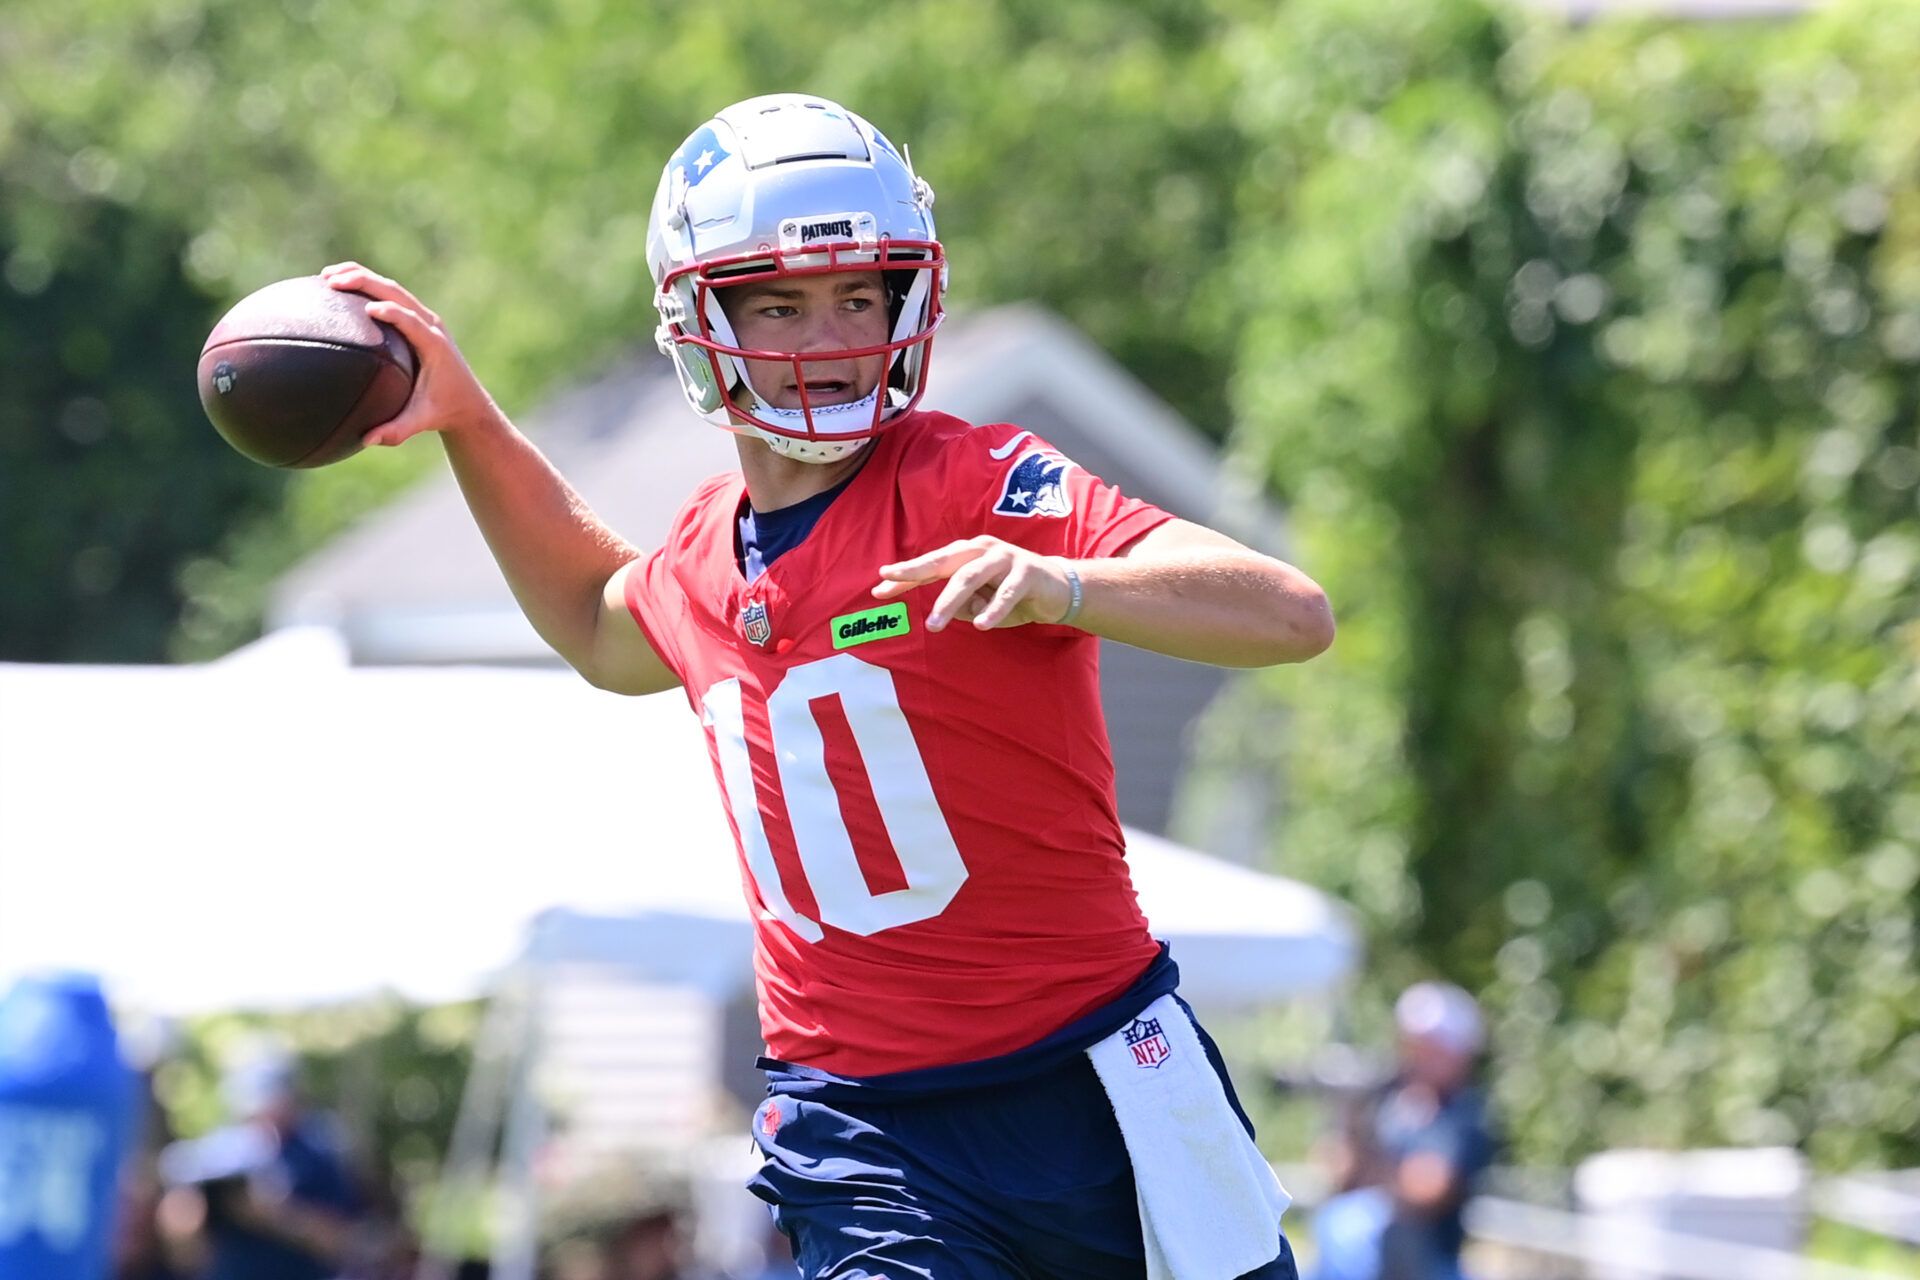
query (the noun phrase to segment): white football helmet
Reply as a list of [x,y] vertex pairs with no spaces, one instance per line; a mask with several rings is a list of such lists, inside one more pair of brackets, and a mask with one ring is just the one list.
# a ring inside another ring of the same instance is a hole
[[[912,172],[908,158],[866,120],[830,101],[797,93],[760,96],[725,108],[688,138],[667,162],[652,208],[647,247],[661,321],[656,340],[674,362],[684,393],[698,414],[717,425],[759,435],[778,453],[799,460],[825,463],[857,451],[890,421],[911,409],[923,392],[932,338],[941,320],[947,269],[931,216],[933,190]],[[891,313],[890,340],[883,346],[801,354],[742,350],[721,307],[717,290],[744,282],[875,269],[882,271]],[[873,394],[849,405],[807,404],[805,362],[887,355],[887,371]],[[790,360],[799,385],[802,408],[782,410],[755,393],[741,360]]]

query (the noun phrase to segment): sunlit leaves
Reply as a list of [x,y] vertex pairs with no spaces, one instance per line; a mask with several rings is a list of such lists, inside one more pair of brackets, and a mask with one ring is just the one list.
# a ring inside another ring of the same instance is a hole
[[[1271,219],[1240,224],[1250,327],[1242,351],[1237,445],[1289,492],[1306,562],[1330,587],[1344,627],[1331,659],[1274,681],[1296,709],[1295,803],[1281,836],[1286,865],[1342,889],[1380,922],[1382,988],[1430,966],[1484,987],[1500,1024],[1496,1077],[1524,1155],[1559,1160],[1610,1142],[1798,1142],[1827,1162],[1914,1158],[1909,1062],[1920,1019],[1911,973],[1916,845],[1901,795],[1920,763],[1920,681],[1909,621],[1919,607],[1913,319],[1920,237],[1911,174],[1920,149],[1919,26],[1894,6],[1860,7],[1789,26],[1514,25],[1466,2],[1429,6],[1448,41],[1340,0],[1292,4],[1235,55],[1267,74],[1244,85],[1241,110],[1267,124],[1250,170],[1291,176],[1291,201]],[[1362,850],[1397,849],[1415,903],[1364,891]]]

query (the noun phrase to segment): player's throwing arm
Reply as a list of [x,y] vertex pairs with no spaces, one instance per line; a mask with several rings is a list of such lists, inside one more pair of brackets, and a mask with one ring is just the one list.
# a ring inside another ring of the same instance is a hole
[[628,619],[620,587],[623,570],[640,552],[604,525],[546,458],[513,426],[472,371],[439,317],[403,286],[354,262],[325,267],[321,277],[332,287],[372,297],[367,314],[398,329],[417,353],[419,368],[413,394],[402,412],[363,437],[367,445],[394,446],[422,432],[438,432],[465,498],[520,606],[541,637],[593,684],[621,692],[642,693],[672,687],[679,682]]

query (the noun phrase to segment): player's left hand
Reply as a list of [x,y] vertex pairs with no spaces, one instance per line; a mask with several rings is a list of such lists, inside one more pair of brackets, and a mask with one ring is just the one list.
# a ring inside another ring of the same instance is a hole
[[947,580],[925,622],[929,631],[938,632],[956,617],[982,630],[1036,623],[1057,623],[1067,613],[1072,597],[1063,558],[1043,555],[987,535],[955,542],[912,559],[880,567],[881,582],[871,590],[874,598],[891,601],[921,586]]

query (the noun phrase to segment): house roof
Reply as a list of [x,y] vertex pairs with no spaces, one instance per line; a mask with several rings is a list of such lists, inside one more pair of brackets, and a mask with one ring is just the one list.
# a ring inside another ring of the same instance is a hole
[[[1035,431],[1091,471],[1177,514],[1214,525],[1266,550],[1280,550],[1280,516],[1252,487],[1224,473],[1211,443],[1065,322],[1037,307],[1021,305],[951,319],[939,335],[926,404],[976,423],[1014,421]],[[271,595],[268,625],[321,624],[343,633],[357,662],[550,662],[551,654],[523,619],[450,477],[442,474],[376,514],[286,574]],[[738,466],[731,437],[690,414],[665,358],[646,350],[538,408],[525,419],[528,433],[608,525],[639,546],[657,545],[685,497],[705,477]]]

